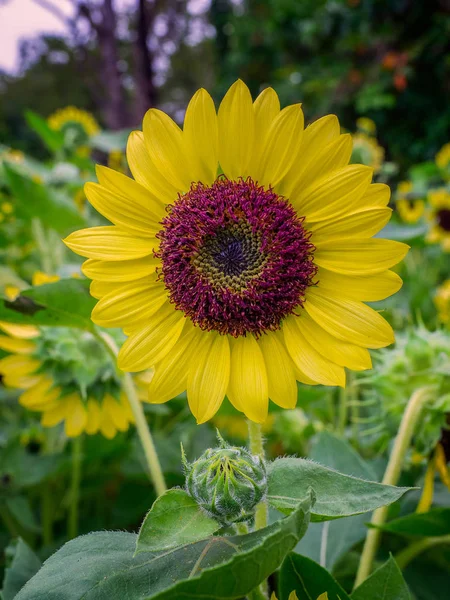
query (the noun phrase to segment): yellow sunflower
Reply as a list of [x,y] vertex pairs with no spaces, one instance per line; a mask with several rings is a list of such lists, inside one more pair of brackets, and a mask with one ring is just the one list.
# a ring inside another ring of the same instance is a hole
[[450,323],[450,279],[448,279],[437,289],[436,294],[434,298],[434,302],[436,307],[438,311],[438,316],[439,320],[443,323]]
[[450,193],[444,188],[428,191],[428,200],[431,208],[428,217],[431,227],[429,232],[425,240],[430,243],[440,243],[442,248],[446,252],[450,252]]
[[362,132],[359,132],[353,135],[353,150],[351,160],[354,163],[360,163],[372,167],[375,173],[379,171],[384,161],[384,148],[379,145],[376,139]]
[[405,223],[415,223],[425,214],[425,203],[423,199],[415,199],[412,197],[413,185],[411,181],[402,181],[397,185],[396,202],[396,207],[400,217]]
[[376,134],[376,126],[375,122],[371,119],[366,117],[361,117],[357,119],[356,123],[357,129],[370,136],[375,136]]
[[59,131],[63,131],[72,126],[81,127],[87,137],[91,137],[99,133],[100,128],[95,118],[91,113],[73,106],[69,106],[58,110],[48,117],[47,121],[50,128]]
[[105,327],[122,327],[128,337],[119,354],[119,368],[132,372],[155,366],[155,374],[149,386],[149,402],[163,403],[187,389],[188,403],[199,424],[214,416],[225,396],[252,421],[263,422],[267,419],[269,398],[284,409],[296,406],[297,382],[345,386],[345,367],[361,371],[372,367],[368,348],[380,348],[394,342],[393,330],[380,314],[363,303],[387,298],[401,287],[401,279],[389,269],[404,257],[409,247],[396,241],[371,238],[390,220],[389,189],[385,184],[371,184],[373,169],[363,165],[348,165],[352,150],[351,135],[341,135],[336,116],[323,117],[305,129],[300,104],[281,109],[276,93],[269,87],[253,102],[245,83],[238,81],[228,90],[216,114],[213,100],[203,88],[194,95],[187,109],[183,131],[163,112],[151,108],[144,117],[143,131],[130,134],[126,157],[135,180],[104,167],[97,167],[98,182],[85,185],[88,201],[114,225],[85,229],[71,234],[65,241],[73,251],[88,258],[82,269],[92,280],[91,294],[99,300],[92,314],[93,321]]
[[446,143],[439,151],[436,155],[435,158],[436,165],[441,169],[444,170],[450,165],[450,143]]
[[[41,328],[0,322],[0,329],[5,335],[0,335],[0,349],[10,354],[0,360],[0,371],[5,386],[24,390],[19,399],[20,404],[30,410],[42,412],[41,423],[44,427],[51,427],[63,422],[67,437],[76,437],[83,433],[94,434],[99,432],[110,440],[119,431],[126,431],[133,417],[127,398],[123,394],[111,360],[105,350],[90,333],[64,328]],[[90,357],[88,365],[85,359],[86,355]]]

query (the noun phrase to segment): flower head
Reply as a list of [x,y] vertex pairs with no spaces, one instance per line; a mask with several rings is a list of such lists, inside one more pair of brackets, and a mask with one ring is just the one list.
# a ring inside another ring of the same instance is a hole
[[379,171],[384,161],[384,148],[378,144],[377,139],[363,132],[359,132],[353,135],[353,149],[351,161],[354,163],[360,163],[372,167],[375,172]]
[[438,312],[438,316],[439,320],[443,323],[450,323],[450,279],[448,279],[436,290],[436,294],[434,297],[434,302]]
[[341,135],[336,116],[323,117],[305,129],[299,104],[281,110],[276,93],[269,87],[253,103],[247,87],[239,80],[228,90],[217,113],[208,92],[199,89],[187,107],[183,131],[163,112],[152,108],[144,117],[143,132],[133,132],[128,140],[127,161],[135,180],[105,167],[97,168],[99,183],[87,183],[85,190],[90,203],[114,224],[71,233],[66,242],[71,249],[87,258],[82,271],[93,280],[90,291],[99,301],[91,315],[96,324],[123,328],[128,337],[118,356],[121,369],[135,372],[154,365],[156,373],[149,386],[149,402],[165,402],[187,389],[189,405],[200,424],[214,416],[225,396],[252,421],[263,422],[267,417],[269,398],[283,408],[294,408],[297,398],[296,380],[309,384],[345,385],[345,367],[362,371],[372,366],[367,348],[384,347],[394,341],[391,328],[378,313],[365,305],[364,301],[380,300],[398,291],[402,280],[388,269],[402,259],[409,247],[398,242],[372,238],[390,219],[388,186],[371,183],[373,169],[363,165],[348,165],[352,151],[351,135]]
[[440,243],[442,248],[446,252],[450,252],[450,193],[445,188],[442,188],[429,191],[428,196],[428,200],[431,208],[428,217],[431,227],[426,239],[430,243]]
[[415,198],[413,194],[413,184],[409,181],[402,181],[397,185],[396,202],[396,208],[402,220],[406,223],[415,223],[425,214],[425,204],[424,200]]
[[48,126],[54,130],[63,131],[70,128],[81,128],[86,136],[89,137],[96,135],[101,130],[94,116],[90,113],[82,109],[77,108],[73,106],[69,106],[58,110],[48,117]]
[[[108,438],[113,438],[118,431],[126,431],[133,418],[127,399],[123,394],[111,360],[104,348],[90,333],[64,328],[39,328],[0,322],[0,329],[5,335],[0,335],[0,348],[10,354],[0,360],[0,371],[5,386],[25,390],[19,397],[19,403],[28,409],[42,413],[41,423],[45,427],[52,427],[64,421],[66,435],[72,438],[83,433],[94,434],[98,432]],[[91,357],[87,363],[86,356]]]
[[440,169],[445,170],[450,166],[450,143],[446,143],[439,151],[436,155],[435,160],[436,164]]

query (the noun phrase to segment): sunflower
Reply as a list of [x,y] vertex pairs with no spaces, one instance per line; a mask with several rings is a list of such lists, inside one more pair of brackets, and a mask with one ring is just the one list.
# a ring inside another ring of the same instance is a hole
[[58,110],[48,117],[47,121],[50,128],[59,131],[65,131],[69,128],[81,128],[87,137],[92,137],[99,133],[100,128],[95,118],[91,113],[73,106],[69,106]]
[[376,134],[376,126],[375,122],[371,119],[366,117],[361,117],[357,119],[356,124],[358,130],[370,136],[375,136]]
[[225,396],[252,421],[263,422],[267,419],[269,398],[283,408],[294,408],[297,400],[297,380],[304,383],[345,386],[345,367],[361,371],[372,367],[368,348],[380,348],[394,342],[393,331],[380,314],[362,302],[384,299],[401,288],[401,279],[389,269],[404,257],[409,247],[396,241],[371,238],[390,220],[389,189],[385,184],[371,184],[373,169],[363,165],[348,165],[352,150],[351,135],[341,135],[336,116],[323,117],[305,129],[300,104],[281,109],[276,93],[269,87],[253,102],[246,84],[238,80],[227,92],[217,113],[208,92],[199,89],[188,105],[183,131],[163,112],[151,108],[144,117],[143,131],[130,134],[126,157],[135,180],[104,167],[97,167],[98,183],[86,183],[86,195],[93,206],[114,224],[74,232],[64,241],[73,251],[88,258],[82,270],[92,280],[91,294],[99,300],[91,315],[94,322],[107,327],[122,327],[128,338],[119,352],[119,368],[132,372],[155,366],[155,374],[149,386],[149,402],[161,404],[187,389],[188,403],[199,424],[214,416]]
[[425,214],[425,203],[423,199],[414,199],[412,194],[413,190],[413,184],[409,181],[402,181],[397,185],[396,204],[396,208],[402,221],[410,224],[415,223]]
[[436,290],[436,294],[434,298],[434,302],[436,307],[438,311],[438,316],[439,320],[443,323],[450,323],[450,279],[448,279]]
[[378,143],[376,139],[362,132],[359,132],[353,135],[353,150],[351,160],[354,163],[360,163],[372,167],[375,173],[379,171],[384,161],[384,150]]
[[439,169],[446,170],[450,165],[450,143],[446,143],[438,152],[435,157],[435,162]]
[[428,199],[431,209],[428,217],[431,227],[429,232],[425,240],[430,243],[440,243],[442,248],[446,252],[450,252],[450,193],[444,188],[433,190],[428,192]]
[[[90,333],[64,328],[41,328],[0,322],[0,329],[5,335],[0,335],[0,349],[10,354],[0,360],[0,371],[5,386],[25,390],[19,397],[19,403],[28,409],[42,413],[41,424],[45,427],[52,427],[64,421],[66,436],[75,437],[83,433],[94,434],[99,432],[110,440],[119,431],[126,431],[133,419],[127,398],[123,395],[112,361],[106,351]],[[85,360],[86,355],[90,357],[89,365]]]

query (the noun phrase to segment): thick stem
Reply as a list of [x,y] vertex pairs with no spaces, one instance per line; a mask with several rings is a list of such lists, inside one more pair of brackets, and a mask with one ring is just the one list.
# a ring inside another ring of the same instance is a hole
[[[167,489],[163,473],[153,439],[145,415],[141,402],[138,397],[135,385],[133,379],[129,373],[123,373],[123,389],[130,403],[134,418],[136,427],[144,452],[150,476],[158,496],[162,495]],[[117,362],[118,347],[110,336],[103,332],[94,331],[94,335],[104,343],[114,360],[115,365]]]
[[[414,431],[423,408],[425,404],[430,398],[431,392],[430,388],[419,388],[412,395],[405,409],[397,436],[394,443],[382,483],[388,485],[396,485],[400,476],[405,456],[409,448]],[[355,587],[361,584],[370,574],[373,562],[380,542],[381,534],[381,530],[377,528],[370,528],[366,537],[355,582]],[[388,511],[388,507],[384,506],[373,512],[371,524],[377,527],[385,523]]]
[[68,538],[71,539],[75,538],[78,534],[79,508],[80,487],[81,479],[82,455],[82,436],[78,436],[72,440],[72,467],[70,493],[70,502],[68,520]]
[[41,497],[41,516],[43,535],[43,542],[44,546],[49,546],[53,541],[53,512],[52,491],[50,485],[50,483],[46,483],[42,488]]
[[[259,456],[265,461],[265,453],[261,425],[248,420],[249,440],[249,446],[251,453]],[[255,530],[262,529],[268,525],[268,505],[265,499],[258,504],[255,513]],[[267,581],[263,581],[258,588],[254,590],[248,597],[252,600],[266,600],[268,596],[268,586]]]
[[425,538],[411,544],[395,556],[395,559],[400,569],[403,569],[417,556],[428,549],[437,545],[444,544],[450,544],[450,535],[445,535],[443,536]]

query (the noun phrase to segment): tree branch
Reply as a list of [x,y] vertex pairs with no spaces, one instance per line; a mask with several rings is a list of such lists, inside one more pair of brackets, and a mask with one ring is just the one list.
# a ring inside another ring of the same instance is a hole
[[43,8],[52,14],[66,25],[69,25],[70,20],[58,7],[48,0],[33,0],[36,4]]

